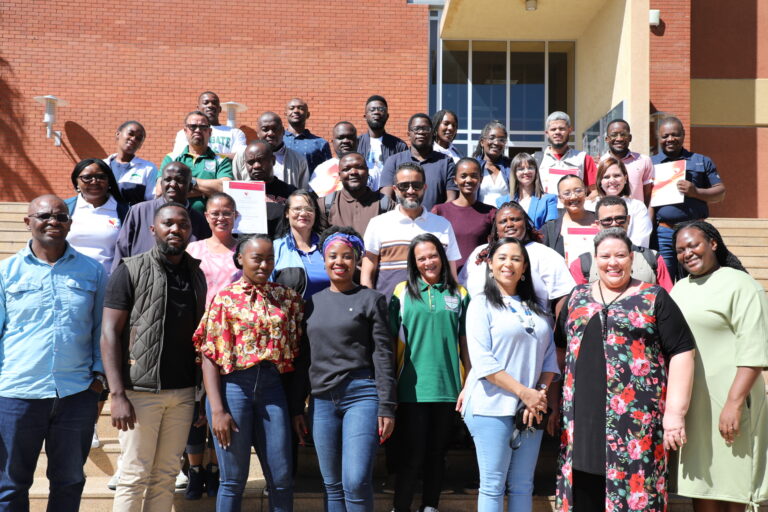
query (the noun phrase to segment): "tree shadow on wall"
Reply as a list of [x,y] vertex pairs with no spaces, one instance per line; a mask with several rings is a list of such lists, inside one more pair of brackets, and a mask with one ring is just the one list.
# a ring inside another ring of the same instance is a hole
[[81,125],[72,121],[67,121],[64,125],[64,130],[69,146],[62,146],[67,154],[75,163],[83,159],[92,158],[104,159],[108,156],[107,152],[93,136]]
[[47,177],[43,172],[31,159],[25,149],[25,118],[20,108],[23,100],[21,92],[13,86],[14,72],[8,61],[0,57],[0,109],[0,148],[4,148],[0,152],[0,183],[4,190],[3,194],[8,200],[26,201],[38,195],[43,191],[51,191],[52,187]]

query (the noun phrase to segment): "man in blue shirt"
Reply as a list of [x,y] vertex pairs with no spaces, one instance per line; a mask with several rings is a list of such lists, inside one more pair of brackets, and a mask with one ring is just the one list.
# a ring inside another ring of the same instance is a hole
[[307,103],[299,98],[293,98],[286,105],[285,115],[289,125],[289,129],[284,133],[284,143],[290,149],[303,155],[307,162],[309,174],[313,172],[316,166],[324,162],[332,157],[329,143],[324,139],[311,133],[306,127],[306,122],[309,118],[310,114]]
[[691,220],[706,219],[709,215],[708,204],[723,201],[726,189],[712,160],[704,155],[691,152],[684,148],[685,133],[682,122],[676,117],[667,117],[661,121],[658,134],[661,152],[651,158],[654,165],[680,160],[686,161],[685,179],[678,182],[677,188],[685,197],[682,203],[661,206],[655,209],[655,218],[659,251],[663,257],[673,281],[677,278],[677,263],[672,236],[676,224]]
[[74,250],[66,241],[72,220],[63,201],[54,195],[45,195],[32,200],[24,220],[33,237],[28,246],[0,263],[0,447],[0,510],[29,510],[29,489],[33,481],[36,464],[44,442],[48,460],[47,473],[50,483],[48,511],[78,511],[85,480],[83,467],[89,452],[97,414],[97,402],[105,384],[99,343],[106,278],[102,264]]

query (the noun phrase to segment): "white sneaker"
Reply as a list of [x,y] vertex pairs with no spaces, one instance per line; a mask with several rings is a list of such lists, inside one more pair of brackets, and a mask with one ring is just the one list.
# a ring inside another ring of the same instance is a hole
[[422,510],[422,512],[439,512],[438,509],[435,508],[430,506],[425,506]]
[[108,483],[107,487],[111,490],[115,491],[120,477],[120,473],[119,469],[118,469],[111,478]]
[[181,471],[180,471],[176,478],[175,484],[175,488],[178,489],[182,489],[186,488],[189,482],[188,476]]
[[95,429],[94,430],[93,436],[92,438],[91,447],[92,449],[99,448],[100,446],[100,440],[97,433]]

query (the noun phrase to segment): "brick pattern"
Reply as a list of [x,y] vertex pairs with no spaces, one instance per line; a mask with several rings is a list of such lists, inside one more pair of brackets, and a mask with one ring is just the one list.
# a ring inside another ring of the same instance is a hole
[[660,111],[674,114],[683,121],[687,134],[687,145],[691,143],[690,116],[691,35],[691,0],[650,0],[650,9],[660,9],[662,23],[659,27],[651,28],[650,41],[650,90],[651,112]]
[[[67,0],[57,3],[8,0],[0,3],[0,104],[0,201],[24,201],[48,191],[66,197],[74,195],[69,176],[74,165],[80,158],[105,156],[115,151],[114,132],[122,122],[133,118],[143,123],[149,135],[138,155],[158,164],[170,149],[185,114],[196,106],[198,93],[208,89],[216,91],[223,101],[244,102],[250,109],[237,118],[249,136],[260,112],[271,110],[283,115],[285,102],[296,95],[310,103],[309,129],[328,139],[333,124],[343,119],[352,121],[361,133],[367,128],[362,118],[365,98],[374,93],[386,96],[390,106],[389,132],[404,138],[407,119],[413,113],[426,109],[428,89],[428,6],[407,4],[405,0],[350,0],[322,2],[296,0],[217,3],[173,0],[122,4],[100,0]],[[71,104],[58,110],[55,129],[63,131],[64,145],[56,148],[45,136],[42,107],[31,97],[53,93]]]

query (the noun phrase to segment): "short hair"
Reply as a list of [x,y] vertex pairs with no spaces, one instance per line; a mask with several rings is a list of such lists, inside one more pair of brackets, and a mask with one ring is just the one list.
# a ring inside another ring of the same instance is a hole
[[363,166],[368,170],[368,166],[364,155],[361,153],[357,151],[350,151],[345,153],[339,157],[339,165],[341,161],[341,160],[351,155],[353,156],[357,156],[361,158],[363,162]]
[[208,90],[201,93],[200,94],[198,97],[198,105],[204,95],[212,95],[216,97],[220,101],[218,94],[212,91]]
[[202,116],[206,118],[206,120],[208,119],[206,115],[202,111],[198,110],[195,110],[191,111],[186,115],[184,119],[184,123],[186,124],[187,120],[193,115],[197,115]]
[[233,207],[236,210],[237,207],[235,199],[230,195],[224,192],[217,191],[208,196],[206,200],[206,210],[209,204],[213,201],[217,199],[224,199],[228,201]]
[[146,132],[145,128],[140,122],[133,120],[123,122],[117,129],[117,132],[121,132],[126,128],[129,126],[133,125],[137,125],[139,127],[146,137]]
[[267,234],[255,234],[240,238],[236,246],[232,256],[234,264],[237,269],[242,270],[243,266],[239,263],[238,258],[242,253],[244,248],[248,243],[252,243],[261,240],[267,241],[271,244],[273,243],[271,237]]
[[94,158],[90,158],[79,161],[75,166],[71,174],[71,181],[76,192],[78,189],[78,185],[77,180],[80,175],[85,169],[91,165],[97,165],[101,171],[107,176],[108,186],[108,193],[112,195],[117,202],[124,202],[122,195],[115,177],[109,165],[104,162],[103,160]]
[[560,111],[555,111],[550,113],[545,122],[545,130],[548,129],[550,123],[554,121],[565,121],[568,127],[572,126],[570,117],[567,113]]
[[161,178],[165,173],[166,169],[172,165],[177,166],[179,171],[180,171],[187,176],[190,181],[192,178],[192,172],[190,168],[182,162],[173,160],[165,164],[165,165],[161,170]]
[[539,198],[544,194],[544,190],[541,184],[538,167],[538,163],[534,157],[528,153],[522,152],[515,155],[510,164],[509,181],[509,187],[512,197],[519,197],[520,193],[519,189],[520,187],[515,173],[518,167],[526,166],[534,169],[535,176],[534,179],[534,191],[533,195]]
[[631,191],[628,173],[625,165],[621,160],[611,156],[609,156],[599,162],[597,170],[596,183],[598,194],[601,196],[605,196],[606,194],[602,187],[601,182],[605,174],[610,167],[614,165],[618,166],[625,178],[625,184],[619,195],[622,197],[630,195]]
[[486,124],[482,130],[481,134],[474,152],[472,156],[479,157],[484,157],[484,152],[482,146],[481,141],[489,136],[490,132],[497,129],[503,130],[506,137],[508,132],[505,125],[499,120],[492,120]]
[[422,180],[426,182],[426,177],[425,172],[423,168],[420,164],[413,162],[406,162],[399,164],[395,172],[395,182],[397,179],[397,174],[404,170],[417,172],[422,176]]
[[600,231],[596,234],[593,241],[595,250],[596,251],[602,242],[607,239],[616,239],[622,241],[626,246],[629,252],[632,253],[632,243],[625,229],[617,227],[611,227]]
[[269,154],[273,154],[273,151],[271,146],[267,140],[263,139],[256,139],[247,143],[246,147],[244,151],[244,152],[249,148],[257,144],[262,145],[266,148]]
[[184,211],[184,213],[189,219],[189,213],[186,208],[183,204],[177,202],[171,201],[172,202],[167,202],[158,207],[155,211],[153,217],[153,222],[165,208],[179,208]]
[[623,123],[627,128],[630,132],[631,130],[629,123],[624,119],[622,118],[615,118],[611,120],[606,124],[606,135],[607,135],[609,127],[613,124],[619,123]]
[[671,124],[677,124],[680,128],[683,133],[685,133],[683,122],[679,118],[675,116],[667,116],[660,121],[658,127],[658,131],[662,127]]
[[421,233],[412,239],[409,246],[407,256],[407,293],[413,300],[423,301],[420,289],[420,273],[417,267],[415,253],[416,246],[422,243],[430,243],[436,248],[441,264],[440,283],[446,286],[446,287],[451,294],[456,294],[458,290],[458,285],[450,270],[450,266],[445,249],[441,241],[433,233]]
[[407,125],[409,130],[414,120],[419,119],[419,118],[424,119],[429,123],[430,128],[433,128],[433,125],[432,120],[427,114],[423,113],[415,113],[409,118],[408,125]]
[[257,122],[261,124],[261,120],[267,117],[270,117],[278,122],[281,126],[283,125],[281,117],[276,113],[272,111],[266,111],[259,115]]
[[595,213],[598,214],[601,207],[619,206],[623,207],[622,208],[627,216],[629,214],[627,205],[625,201],[622,197],[614,196],[602,196],[597,202],[595,208]]
[[372,95],[366,100],[365,104],[366,106],[372,102],[376,101],[380,102],[384,104],[384,106],[388,108],[387,100],[382,96],[378,95]]
[[452,115],[456,121],[458,130],[459,119],[457,115],[453,110],[447,109],[441,109],[434,114],[432,118],[433,132],[433,136],[437,137],[436,136],[437,129],[443,120],[446,115]]
[[356,133],[357,131],[357,130],[355,126],[352,122],[344,120],[342,120],[333,125],[333,130],[342,125],[348,125],[352,126]]

